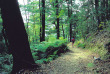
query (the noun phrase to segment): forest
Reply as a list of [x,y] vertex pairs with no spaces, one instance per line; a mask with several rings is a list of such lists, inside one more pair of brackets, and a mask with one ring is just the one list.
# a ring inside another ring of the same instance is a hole
[[0,0],[0,74],[109,74],[110,72],[110,0],[8,0],[10,1],[4,0]]

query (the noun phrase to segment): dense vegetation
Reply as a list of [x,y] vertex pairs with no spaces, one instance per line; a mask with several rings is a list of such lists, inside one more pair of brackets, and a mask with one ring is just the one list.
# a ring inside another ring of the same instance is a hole
[[[94,52],[97,52],[101,57],[106,58],[104,57],[109,58],[110,48],[110,23],[110,1],[108,0],[23,0],[23,2],[19,1],[21,11],[23,19],[24,19],[25,27],[26,30],[28,35],[28,38],[33,56],[36,63],[46,63],[53,60],[63,53],[67,51],[68,50],[67,43],[70,42],[72,37],[75,36],[75,41],[76,39],[75,45],[77,45],[77,47],[80,47],[88,49]],[[5,44],[8,43],[4,40],[2,32],[2,20],[0,17],[0,67],[1,69],[2,68],[9,72],[10,64],[12,67],[12,61],[11,55],[9,59],[8,56],[8,50],[7,52],[8,46],[7,48]],[[5,66],[3,66],[3,64],[8,64]],[[1,72],[2,70],[0,69],[0,70]],[[7,61],[10,60],[11,60],[11,61]]]
[[[105,39],[106,41],[104,41],[102,40],[102,44],[100,44],[100,39],[104,39],[104,36],[105,34],[103,34],[103,31],[104,33],[110,34],[108,33],[110,31],[110,1],[109,0],[102,0],[102,1],[99,1],[99,0],[78,0],[78,1],[75,1],[75,0],[48,0],[44,2],[42,2],[43,0],[39,0],[38,2],[37,0],[31,1],[30,2],[27,0],[27,2],[24,2],[24,5],[23,4],[21,5],[21,10],[24,13],[24,18],[26,24],[26,28],[28,31],[29,39],[30,43],[39,43],[39,42],[42,42],[42,36],[44,33],[45,32],[45,41],[48,41],[49,37],[56,37],[58,39],[59,37],[67,38],[68,39],[68,41],[71,41],[71,38],[72,36],[75,36],[76,39],[79,41],[77,42],[78,44],[77,44],[79,48],[80,46],[83,47],[84,49],[86,46],[89,47],[90,49],[94,49],[95,51],[100,51],[100,55],[104,55],[106,53],[106,51],[105,52],[103,46],[105,46],[107,43],[109,43],[109,36],[107,36],[108,38]],[[43,14],[45,14],[45,31],[43,31],[44,30],[42,26],[43,26],[43,22],[44,22],[44,20],[42,20],[43,19]],[[97,39],[95,39],[95,37],[99,38],[99,41],[97,41]],[[95,49],[91,47],[98,46],[98,47],[95,47]],[[45,7],[42,6],[43,4],[45,4]],[[99,34],[103,34],[103,35],[100,36]],[[99,50],[99,48],[101,48],[102,50]],[[42,10],[45,9],[45,12]],[[106,39],[108,39],[108,41]],[[90,42],[90,44],[88,44]],[[92,42],[94,43],[92,44]],[[104,53],[102,51],[104,51]]]
[[[66,38],[71,39],[70,36],[76,35],[74,36],[78,39],[82,38],[86,39],[88,34],[90,34],[98,32],[104,29],[109,27],[109,14],[110,16],[109,9],[110,11],[109,6],[110,5],[108,0],[105,3],[105,0],[100,1],[96,0],[92,1],[92,0],[85,1],[81,0],[77,4],[75,0],[59,0],[57,4],[56,1],[52,0],[47,0],[49,1],[45,1],[45,32],[46,33],[45,37],[46,41],[47,41],[50,35],[57,36],[56,39],[58,36],[57,32],[60,32],[59,33],[59,37],[63,37]],[[42,16],[43,10],[42,10],[44,7],[40,6],[43,4],[42,1],[39,1],[35,0],[30,2],[24,3],[26,5],[21,5],[21,11],[23,11],[24,18],[26,25],[26,29],[29,29],[29,31],[28,33],[30,42],[39,42],[39,41],[42,36],[40,38],[40,35],[43,35],[39,33],[43,33],[42,28],[41,30],[43,19],[42,21]],[[60,30],[58,31],[57,31],[57,27]],[[58,22],[57,18],[58,19],[59,17],[59,22]],[[55,6],[58,5],[58,7]],[[58,26],[59,23],[59,28]],[[58,15],[57,13],[58,11]]]

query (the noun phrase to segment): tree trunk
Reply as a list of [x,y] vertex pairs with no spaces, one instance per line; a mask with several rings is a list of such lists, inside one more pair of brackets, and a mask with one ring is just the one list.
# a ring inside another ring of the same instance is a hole
[[63,25],[62,26],[63,36],[65,40],[65,35]]
[[45,0],[42,0],[42,41],[45,41]]
[[40,16],[40,42],[42,42],[42,23],[41,25],[42,21],[42,17],[41,8],[41,1],[39,0],[39,4]]
[[108,16],[110,21],[110,17],[109,17],[110,15],[110,0],[108,0],[109,5],[108,6],[108,14],[109,16]]
[[59,16],[58,18],[59,14],[59,9],[58,0],[56,0],[56,4],[55,8],[56,6],[56,11],[57,23],[56,30],[57,28],[57,38],[58,40],[60,36],[59,25]]
[[106,19],[109,20],[109,16],[108,7],[109,9],[108,4],[108,0],[106,0]]
[[70,41],[71,43],[72,35],[72,24],[70,22]]
[[37,65],[35,65],[34,59],[33,59],[30,48],[28,40],[28,38],[24,25],[22,17],[20,11],[19,6],[17,0],[2,0],[1,10],[3,22],[3,24],[6,34],[9,44],[10,50],[12,54],[13,58],[13,67],[12,74],[14,74],[21,69],[26,68],[30,68],[37,67]]
[[[72,33],[72,24],[71,19],[72,11],[72,7],[70,10],[69,6],[70,8],[70,4],[68,0],[68,19],[70,23],[69,27],[70,31],[69,34],[70,32],[70,41],[71,43]],[[72,5],[72,0],[71,1],[71,7]]]
[[101,3],[101,13],[102,11],[101,16],[101,22],[105,22],[105,10],[106,12],[105,7],[105,0],[102,0]]
[[100,23],[99,15],[98,11],[99,5],[99,0],[95,0],[95,5],[96,13],[96,17],[98,25],[97,30],[100,31],[99,25]]

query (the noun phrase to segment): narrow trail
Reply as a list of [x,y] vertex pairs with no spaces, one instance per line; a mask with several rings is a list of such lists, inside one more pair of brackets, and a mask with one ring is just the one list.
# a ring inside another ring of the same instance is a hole
[[70,42],[68,45],[68,46],[70,50],[71,51],[64,54],[55,60],[50,62],[50,63],[45,65],[45,64],[41,66],[44,68],[45,68],[45,73],[50,74],[94,74],[92,70],[93,68],[92,67],[88,67],[88,63],[93,63],[93,56],[97,56],[98,58],[98,55],[87,50],[81,49],[82,48],[73,47],[73,49]]

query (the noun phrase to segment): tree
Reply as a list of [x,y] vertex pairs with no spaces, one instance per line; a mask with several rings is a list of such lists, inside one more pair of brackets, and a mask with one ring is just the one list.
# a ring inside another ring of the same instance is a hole
[[100,22],[99,14],[98,10],[99,6],[99,0],[95,0],[95,5],[96,13],[96,17],[98,25],[98,29],[97,27],[98,31],[100,30],[99,26]]
[[45,41],[45,0],[42,0],[42,41]]
[[39,0],[39,4],[40,16],[40,42],[42,42],[42,28],[41,24],[42,22],[42,18],[41,13],[42,15],[41,10],[41,1]]
[[22,17],[20,11],[19,6],[17,0],[1,0],[2,4],[1,2],[1,11],[3,22],[3,24],[5,31],[8,41],[11,53],[13,57],[13,65],[12,74],[14,74],[20,70],[20,69],[27,68],[36,68],[39,66],[37,65],[36,65],[32,56],[28,40],[28,38],[24,25]]
[[106,12],[105,5],[106,4],[105,0],[102,0],[101,3],[101,22],[105,22],[106,18],[105,17],[105,10]]
[[63,36],[65,40],[65,36],[63,24],[62,26]]
[[[72,11],[72,0],[70,1],[68,0],[68,15],[69,25],[70,23],[69,27],[70,33],[69,31],[70,35],[70,40],[71,42],[72,34],[72,19],[71,21],[72,17],[71,19]],[[70,7],[71,5],[71,9]]]
[[[108,7],[108,13],[109,11],[108,15],[110,16],[110,4],[110,0],[108,0],[108,4],[109,2]],[[110,18],[109,16],[109,21],[110,19]]]
[[58,40],[60,36],[59,25],[59,7],[58,0],[56,0],[56,6],[55,4],[56,10],[56,14],[57,20],[56,18],[57,22],[56,28],[57,30],[57,38]]
[[108,4],[108,0],[106,0],[106,19],[109,20],[109,16],[108,7],[109,9]]

